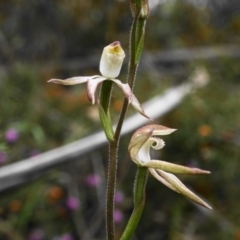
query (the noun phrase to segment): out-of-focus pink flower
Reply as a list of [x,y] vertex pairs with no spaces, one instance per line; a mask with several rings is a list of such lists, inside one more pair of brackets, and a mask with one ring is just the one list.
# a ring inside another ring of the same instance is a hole
[[6,162],[7,158],[7,154],[4,152],[0,152],[0,164],[2,164]]
[[9,128],[5,133],[5,137],[6,141],[7,141],[11,143],[16,142],[18,140],[19,134],[17,130],[13,128]]
[[114,198],[115,203],[121,203],[123,201],[124,197],[124,195],[122,191],[116,191]]
[[71,196],[67,198],[66,201],[66,205],[69,210],[73,210],[73,211],[78,209],[80,204],[79,199],[75,197]]
[[123,212],[121,210],[117,209],[114,211],[114,215],[113,218],[114,216],[114,221],[115,223],[119,223],[122,222],[122,221],[124,217]]
[[70,233],[66,233],[62,235],[60,239],[61,240],[73,240],[73,238],[71,234]]
[[87,176],[86,181],[87,185],[91,187],[96,187],[100,185],[102,180],[100,176],[96,174],[91,174]]
[[41,240],[45,239],[45,233],[43,229],[34,229],[29,235],[27,239],[28,240]]

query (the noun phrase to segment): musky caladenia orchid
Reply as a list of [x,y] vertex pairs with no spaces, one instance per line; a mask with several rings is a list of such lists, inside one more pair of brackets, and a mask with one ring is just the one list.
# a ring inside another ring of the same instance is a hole
[[207,208],[211,209],[211,207],[186,187],[174,174],[208,174],[211,172],[195,168],[191,168],[167,162],[159,160],[152,160],[150,156],[150,148],[157,149],[163,148],[165,144],[163,140],[157,136],[163,135],[167,135],[175,131],[177,129],[173,129],[159,125],[147,125],[137,130],[133,135],[131,140],[129,144],[129,152],[132,160],[139,166],[148,168],[149,172],[158,180],[165,185],[171,189],[187,197],[193,201]]
[[84,76],[80,76],[69,78],[64,80],[60,79],[50,79],[48,82],[65,85],[74,85],[83,83],[87,82],[87,92],[88,98],[94,105],[95,101],[95,93],[99,84],[106,80],[114,82],[122,91],[125,96],[130,104],[141,114],[146,117],[149,118],[145,113],[136,97],[133,93],[128,83],[123,83],[119,80],[117,78],[120,72],[124,58],[125,58],[125,53],[121,46],[119,41],[115,41],[109,45],[104,48],[103,51],[100,62],[100,71],[102,75]]

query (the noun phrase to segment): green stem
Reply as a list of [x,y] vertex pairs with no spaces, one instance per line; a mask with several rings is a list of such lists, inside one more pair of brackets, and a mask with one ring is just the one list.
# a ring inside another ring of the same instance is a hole
[[[137,69],[138,65],[138,62],[135,61],[136,40],[136,32],[138,28],[138,24],[139,18],[137,17],[133,19],[133,21],[130,33],[130,38],[129,43],[130,41],[129,48],[129,58],[128,73],[127,82],[129,85],[131,89],[133,89],[136,78]],[[118,122],[115,133],[115,139],[119,139],[122,127],[126,114],[128,107],[128,101],[125,97],[123,104]]]
[[109,149],[112,149],[112,151],[109,151],[108,172],[107,175],[107,179],[106,202],[106,221],[107,239],[112,240],[114,240],[115,233],[113,217],[114,211],[114,195],[116,182],[117,160],[118,159],[113,156],[116,156],[116,152],[117,150],[115,146],[116,146],[114,139],[114,134],[112,129],[111,118],[109,108],[111,98],[112,86],[112,81],[104,81],[101,88],[100,99],[100,104],[99,109],[100,117],[102,124],[104,130],[109,142]]
[[[125,97],[123,104],[121,112],[119,118],[114,136],[113,141],[109,141],[109,157],[107,179],[106,205],[106,231],[108,240],[115,240],[115,229],[113,216],[114,210],[114,197],[115,191],[117,170],[118,160],[117,158],[118,154],[118,148],[121,131],[128,107],[128,101]],[[129,54],[129,58],[128,73],[127,82],[132,90],[133,89],[137,71],[137,67],[140,59],[140,55],[136,60],[136,50],[139,45],[140,39],[144,39],[145,28],[145,24],[139,24],[140,18],[139,19],[140,13],[140,8],[138,13],[134,19],[132,25],[130,35]]]
[[112,84],[113,82],[109,80],[107,80],[102,83],[102,84],[100,96],[100,102],[102,106],[104,111],[107,112],[109,112],[109,108],[111,96],[112,88]]
[[[125,98],[116,129],[114,136],[114,141],[109,143],[109,156],[107,180],[106,207],[106,218],[107,240],[115,240],[115,229],[113,216],[114,210],[114,197],[116,181],[117,167],[117,162],[118,150],[117,152],[123,122],[127,111],[128,105],[128,100]],[[130,57],[129,62],[128,77],[127,82],[134,82],[136,73],[136,64],[134,63],[135,45],[136,20],[134,18],[131,31],[130,38]]]
[[133,235],[137,227],[141,217],[144,208],[145,202],[145,191],[148,175],[148,169],[144,167],[138,167],[138,168],[135,180],[134,191],[134,209],[126,227],[123,234],[121,238],[121,240],[130,240]]
[[113,216],[114,212],[114,198],[116,182],[117,168],[117,145],[115,139],[114,141],[109,143],[109,159],[108,164],[107,183],[106,202],[106,223],[107,237],[106,239],[110,240],[114,240],[115,238],[115,229]]

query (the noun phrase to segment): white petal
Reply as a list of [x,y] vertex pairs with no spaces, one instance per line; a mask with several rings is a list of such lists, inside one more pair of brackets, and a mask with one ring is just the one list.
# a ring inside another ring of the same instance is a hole
[[113,79],[117,77],[119,75],[122,65],[123,61],[125,57],[125,54],[121,46],[119,41],[116,41],[109,45],[104,48],[101,58],[100,63],[100,71],[102,75],[103,76],[107,78]]
[[130,84],[124,83],[123,84],[120,80],[116,79],[110,79],[115,83],[116,83],[118,87],[122,90],[125,96],[128,100],[130,103],[133,94],[131,89],[129,85]]
[[173,129],[160,125],[152,125],[154,129],[153,134],[153,136],[166,135],[168,135],[177,130],[178,129]]
[[95,102],[95,93],[98,85],[107,79],[104,77],[96,77],[96,78],[88,80],[87,87],[87,92],[88,98],[92,103],[93,105]]
[[147,162],[151,161],[150,154],[150,150],[152,143],[151,141],[147,140],[141,147],[138,152],[137,155],[137,159],[143,164]]
[[86,76],[82,77],[80,76],[78,77],[74,77],[63,80],[61,79],[51,79],[47,82],[57,83],[55,84],[70,85],[74,85],[84,83],[88,81],[88,80],[93,78],[97,76]]
[[125,83],[125,84],[120,81],[121,80],[115,79],[110,79],[117,84],[119,88],[121,88],[125,96],[128,100],[128,101],[140,114],[149,119],[150,119],[146,114],[140,104],[136,97],[133,93],[129,85],[130,84]]
[[130,103],[140,114],[149,119],[151,119],[144,111],[142,107],[134,94],[133,93],[131,99]]

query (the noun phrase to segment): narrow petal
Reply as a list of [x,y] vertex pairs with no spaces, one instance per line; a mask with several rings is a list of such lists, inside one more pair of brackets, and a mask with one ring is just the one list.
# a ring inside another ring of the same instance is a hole
[[128,100],[128,101],[140,114],[149,119],[150,119],[150,117],[146,115],[146,114],[140,104],[136,97],[133,93],[129,85],[129,84],[125,83],[127,84],[122,83],[120,80],[116,79],[112,79],[110,80],[114,81],[123,92],[125,96]]
[[179,194],[179,191],[171,184],[158,174],[156,170],[152,168],[149,168],[150,173],[159,181],[166,186],[174,191],[178,192]]
[[131,99],[130,103],[140,114],[149,119],[152,120],[144,111],[142,107],[134,94],[133,93]]
[[74,85],[84,83],[88,81],[90,79],[96,77],[94,76],[86,76],[84,77],[74,77],[63,80],[61,79],[51,79],[47,82],[57,83],[55,84],[70,85]]
[[125,96],[128,100],[129,101],[131,101],[131,98],[133,94],[131,89],[129,85],[130,84],[125,83],[127,84],[122,83],[120,80],[116,79],[111,79],[112,81],[116,83],[118,87],[122,90]]
[[153,132],[153,136],[166,135],[168,135],[177,130],[178,129],[174,129],[170,128],[160,125],[151,125],[154,130]]
[[150,124],[152,125],[147,125],[139,129],[138,131],[142,132],[146,131],[144,130],[150,128],[153,130],[152,136],[168,135],[177,130],[178,129],[174,129],[166,127],[162,125]]
[[99,84],[106,80],[106,79],[107,78],[98,76],[96,77],[88,80],[87,87],[87,94],[89,101],[91,101],[93,105],[95,102],[95,93],[97,88]]
[[210,171],[203,170],[198,168],[191,168],[175,164],[164,161],[158,160],[152,160],[148,162],[147,162],[142,166],[144,166],[157,169],[163,170],[163,171],[175,174],[210,174]]
[[[209,209],[212,209],[211,206],[210,206],[206,203],[200,198],[196,195],[190,190],[174,175],[170,173],[165,172],[161,170],[156,170],[157,172],[161,177],[161,179],[163,178],[167,182],[171,185],[172,185],[173,188],[170,189],[174,190],[174,188],[176,192],[178,192],[187,197],[191,200]],[[157,178],[159,180],[162,182],[161,180]],[[156,177],[155,174],[154,177]]]

